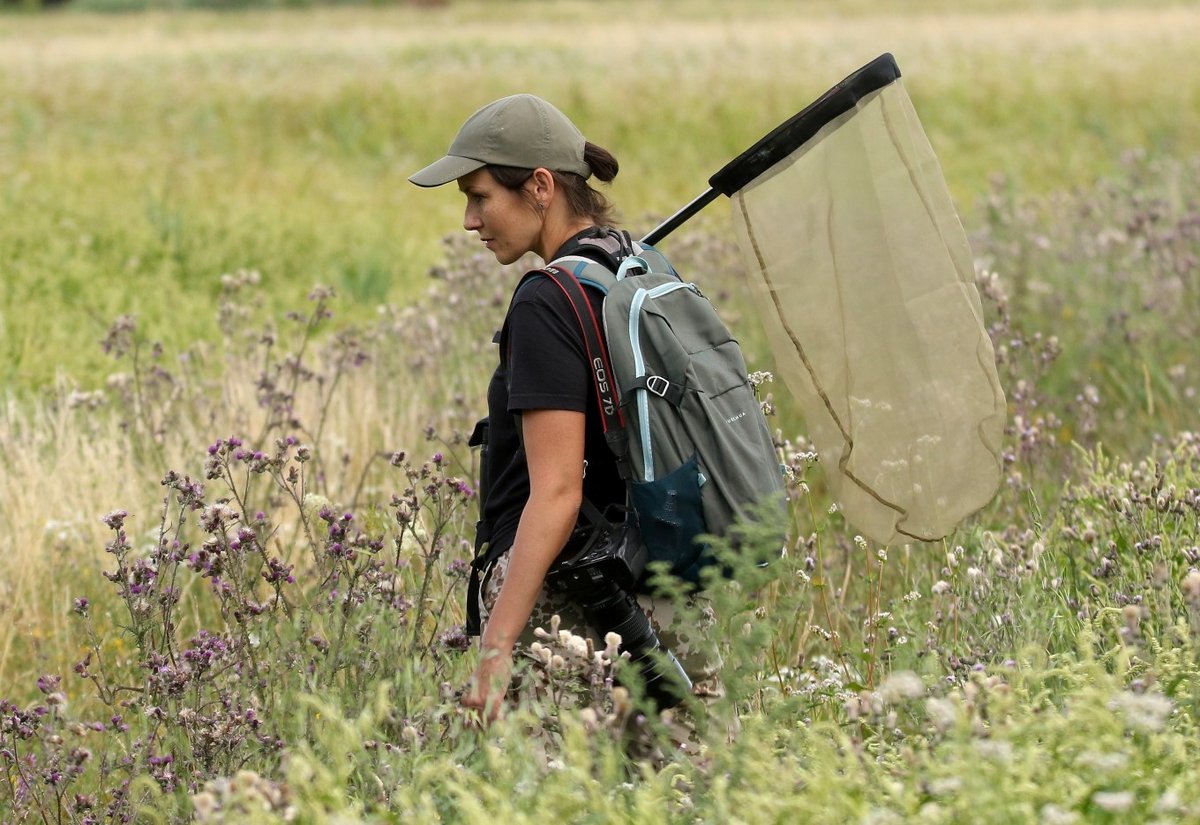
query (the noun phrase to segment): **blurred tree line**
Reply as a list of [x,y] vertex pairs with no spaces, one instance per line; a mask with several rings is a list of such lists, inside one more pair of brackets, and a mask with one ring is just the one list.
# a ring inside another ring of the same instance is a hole
[[322,6],[391,6],[436,7],[449,5],[450,0],[0,0],[0,9],[7,11],[23,11],[32,12],[61,10],[65,9],[93,12],[130,12],[156,10],[212,9],[217,10],[286,8],[304,8]]

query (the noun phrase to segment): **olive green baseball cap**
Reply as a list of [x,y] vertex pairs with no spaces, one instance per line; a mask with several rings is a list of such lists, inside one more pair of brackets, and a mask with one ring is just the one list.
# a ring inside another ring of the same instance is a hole
[[532,94],[517,94],[490,103],[470,116],[454,138],[445,156],[409,177],[410,182],[423,187],[434,187],[446,184],[487,165],[498,165],[529,169],[543,167],[554,171],[576,173],[587,179],[592,172],[584,158],[585,138],[575,125],[560,111],[548,102]]

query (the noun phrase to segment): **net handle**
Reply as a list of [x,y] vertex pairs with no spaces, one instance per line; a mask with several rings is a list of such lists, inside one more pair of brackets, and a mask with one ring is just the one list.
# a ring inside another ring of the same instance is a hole
[[902,75],[891,53],[884,53],[845,78],[812,103],[780,125],[728,163],[708,180],[709,188],[645,236],[641,242],[652,246],[676,229],[720,195],[730,196],[744,187],[813,137],[825,125],[851,109],[864,97],[892,83]]

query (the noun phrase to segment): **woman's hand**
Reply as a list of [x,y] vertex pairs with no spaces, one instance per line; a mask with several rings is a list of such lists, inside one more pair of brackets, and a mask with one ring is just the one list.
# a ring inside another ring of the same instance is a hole
[[485,649],[468,685],[461,701],[463,706],[478,713],[479,720],[484,724],[490,724],[497,719],[502,709],[511,678],[512,666],[512,655],[496,649]]

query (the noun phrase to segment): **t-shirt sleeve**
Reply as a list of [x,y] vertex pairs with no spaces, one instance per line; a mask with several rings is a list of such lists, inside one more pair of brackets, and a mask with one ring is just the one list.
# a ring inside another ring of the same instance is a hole
[[532,288],[528,297],[523,296],[511,308],[508,321],[509,362],[509,411],[514,413],[535,409],[554,409],[586,412],[589,373],[580,331],[569,301],[548,281]]

